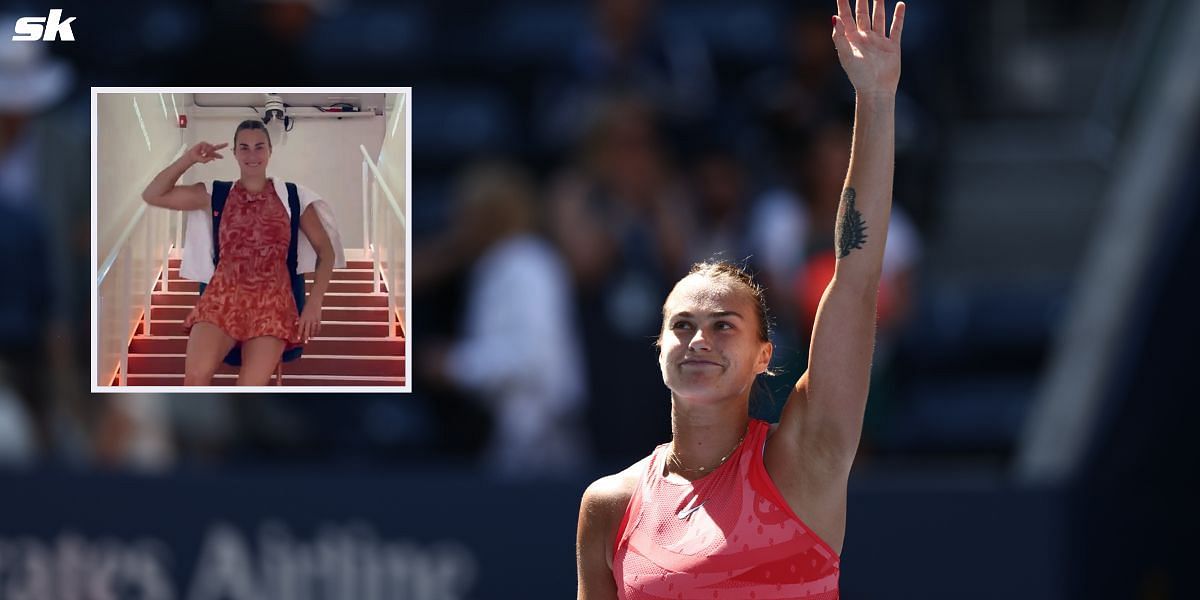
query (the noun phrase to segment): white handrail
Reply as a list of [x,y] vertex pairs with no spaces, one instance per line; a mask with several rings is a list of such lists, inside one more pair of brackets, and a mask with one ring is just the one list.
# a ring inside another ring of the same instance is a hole
[[[128,385],[129,345],[137,330],[139,323],[144,323],[143,334],[150,335],[152,302],[155,285],[161,280],[166,292],[170,254],[173,245],[170,233],[173,211],[148,211],[145,203],[141,202],[97,272],[97,356],[95,385],[106,386],[111,383],[113,370],[119,373],[118,385]],[[177,160],[187,148],[182,144],[171,160]],[[143,182],[143,187],[149,182],[148,178]]]
[[[103,283],[116,260],[120,252],[130,237],[146,211],[147,206],[144,202],[138,206],[133,217],[115,243],[109,255],[102,264],[98,271],[97,286]],[[183,144],[172,157],[171,162],[173,162],[179,158],[187,148],[186,144]],[[145,183],[147,186],[153,177],[145,179]]]
[[[363,155],[364,197],[364,219],[368,219],[371,235],[366,240],[372,255],[375,286],[377,293],[387,283],[389,337],[396,337],[396,326],[400,320],[398,314],[405,287],[404,268],[407,232],[406,219],[386,181],[364,146],[359,147]],[[379,210],[379,193],[381,189],[398,229],[378,220],[383,213]],[[368,183],[366,176],[369,170],[373,175]]]
[[133,217],[121,234],[109,255],[99,269],[97,281],[97,285],[102,284],[108,275],[119,255],[146,211],[146,204],[144,203],[137,208]]
[[369,252],[371,248],[371,244],[369,228],[368,195],[369,170],[365,160],[361,168],[362,197],[363,240],[363,248],[364,252]]
[[364,157],[365,162],[373,173],[377,182],[384,193],[386,198],[396,217],[400,219],[401,226],[406,229],[406,220],[394,196],[388,187],[382,175],[366,150],[365,146],[360,145],[360,150]]

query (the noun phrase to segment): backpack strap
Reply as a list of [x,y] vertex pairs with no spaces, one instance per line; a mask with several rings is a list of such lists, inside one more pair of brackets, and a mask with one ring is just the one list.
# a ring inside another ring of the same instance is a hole
[[[297,184],[288,182],[286,186],[291,217],[291,234],[286,262],[290,279],[292,286],[292,290],[298,314],[302,314],[306,299],[305,279],[303,274],[296,273],[298,262],[298,251],[299,227],[301,210]],[[284,352],[281,357],[281,362],[290,362],[300,358],[303,352],[303,347],[299,346]]]
[[286,262],[295,302],[298,314],[302,313],[306,299],[305,280],[304,275],[296,272],[298,265],[298,246],[300,214],[300,203],[296,183],[286,183],[289,204],[291,215],[291,233]]
[[295,183],[287,182],[286,186],[291,219],[291,236],[288,249],[287,258],[287,265],[289,270],[289,274],[296,274],[298,263],[298,245],[300,214],[300,204],[297,185]]
[[213,181],[212,203],[212,232],[213,262],[215,268],[219,261],[220,244],[219,231],[221,214],[232,186],[233,182],[229,181]]

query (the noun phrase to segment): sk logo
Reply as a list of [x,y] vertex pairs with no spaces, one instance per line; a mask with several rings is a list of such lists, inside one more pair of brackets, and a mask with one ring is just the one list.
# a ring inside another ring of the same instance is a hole
[[17,20],[14,29],[16,35],[11,36],[12,41],[55,41],[59,39],[63,41],[75,41],[71,24],[77,17],[69,17],[65,20],[61,20],[63,9],[51,9],[47,17],[22,17]]

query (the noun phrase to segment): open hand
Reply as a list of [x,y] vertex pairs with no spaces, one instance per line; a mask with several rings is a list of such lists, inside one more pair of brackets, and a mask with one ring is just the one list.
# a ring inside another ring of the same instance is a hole
[[299,331],[301,343],[306,343],[312,338],[318,335],[320,330],[322,308],[319,304],[309,301],[305,306],[299,319]]
[[852,15],[848,0],[837,0],[838,14],[834,19],[835,23],[832,38],[838,53],[840,63],[858,94],[894,94],[897,88],[901,67],[900,41],[906,7],[903,2],[897,3],[889,35],[885,27],[886,13],[883,0],[874,0],[874,21],[868,11],[868,3],[873,0],[856,0],[856,10]]
[[192,163],[207,163],[213,160],[223,158],[223,156],[219,151],[228,146],[228,143],[223,143],[216,145],[201,141],[187,151],[186,155]]

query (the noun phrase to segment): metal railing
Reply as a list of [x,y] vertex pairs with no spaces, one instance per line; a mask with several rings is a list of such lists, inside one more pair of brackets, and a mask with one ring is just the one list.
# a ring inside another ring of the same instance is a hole
[[406,242],[407,232],[405,213],[380,171],[364,146],[360,145],[363,161],[362,171],[363,187],[364,247],[373,260],[375,292],[386,291],[388,295],[389,337],[396,337],[396,325],[405,323]]
[[1145,275],[1153,265],[1162,230],[1170,225],[1173,191],[1186,172],[1192,133],[1200,122],[1200,80],[1195,77],[1194,59],[1200,54],[1200,4],[1183,0],[1147,5],[1145,10],[1165,10],[1169,16],[1152,19],[1161,24],[1153,37],[1162,47],[1153,63],[1144,66],[1147,89],[1139,92],[1132,108],[1128,134],[1110,171],[1113,175],[1091,245],[1079,272],[1065,320],[1058,334],[1019,445],[1015,463],[1017,475],[1026,483],[1059,484],[1076,475],[1101,432],[1108,388],[1127,365],[1119,364],[1122,348],[1127,347],[1131,320],[1135,318]]
[[[162,279],[163,291],[167,291],[167,274],[171,250],[174,246],[171,233],[171,222],[180,212],[148,206],[142,202],[97,272],[96,342],[97,346],[96,386],[108,386],[119,373],[118,385],[128,385],[129,346],[140,322],[145,321],[144,334],[150,334],[152,293],[157,282]],[[177,159],[187,147],[182,145],[171,160]]]

